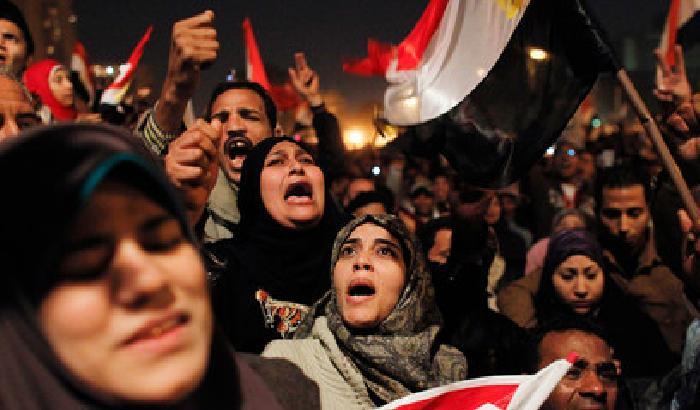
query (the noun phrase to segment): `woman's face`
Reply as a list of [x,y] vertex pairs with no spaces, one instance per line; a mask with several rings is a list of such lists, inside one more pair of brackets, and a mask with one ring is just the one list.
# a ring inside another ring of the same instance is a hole
[[372,223],[366,223],[357,227],[342,245],[333,274],[333,281],[340,312],[346,325],[352,328],[370,328],[375,327],[388,317],[396,305],[403,290],[405,281],[405,265],[402,249],[398,240],[385,229]]
[[59,283],[48,293],[39,306],[38,318],[45,336],[60,360],[73,374],[92,388],[117,400],[147,402],[171,402],[181,399],[199,384],[207,367],[212,331],[212,319],[204,267],[196,250],[186,239],[177,220],[160,206],[134,189],[120,183],[104,182],[96,191],[85,208],[79,215],[66,240],[66,249],[58,265]]
[[265,208],[272,218],[283,226],[294,229],[317,225],[323,215],[325,197],[324,186],[324,176],[321,170],[315,163],[311,155],[299,146],[285,140],[275,145],[266,157],[260,179],[260,185],[261,195]]
[[55,98],[62,106],[69,107],[73,105],[73,88],[68,71],[64,68],[59,68],[51,72],[48,83],[51,91]]
[[573,255],[564,260],[557,268],[554,273],[552,279],[555,292],[562,301],[573,309],[578,314],[588,314],[601,300],[604,288],[604,276],[601,267],[595,262],[588,257],[583,255]]

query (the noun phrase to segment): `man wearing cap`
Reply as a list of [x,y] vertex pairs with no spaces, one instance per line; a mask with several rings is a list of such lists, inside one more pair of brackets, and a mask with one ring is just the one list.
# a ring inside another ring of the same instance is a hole
[[26,67],[29,56],[33,54],[34,48],[34,44],[26,22],[22,13],[16,5],[9,1],[0,1],[0,66],[5,66],[15,77],[20,78],[22,73]]

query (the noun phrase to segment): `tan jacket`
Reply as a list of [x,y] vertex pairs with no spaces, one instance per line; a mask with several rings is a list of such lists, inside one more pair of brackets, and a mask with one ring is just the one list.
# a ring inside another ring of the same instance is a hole
[[639,258],[639,266],[634,273],[623,272],[622,268],[617,264],[613,255],[609,251],[604,250],[604,257],[606,261],[606,270],[623,292],[630,295],[641,309],[656,322],[668,346],[674,353],[681,354],[685,337],[686,330],[692,319],[684,297],[683,284],[667,265],[663,264],[656,251],[653,239],[650,239]]
[[[653,240],[649,240],[639,259],[639,266],[636,272],[629,274],[623,272],[610,252],[604,251],[607,272],[623,292],[631,296],[637,303],[638,307],[656,322],[669,348],[675,353],[681,354],[686,330],[691,320],[691,314],[685,301],[682,282],[674,275],[670,268],[662,263],[656,252]],[[522,327],[531,328],[537,325],[534,299],[539,287],[542,271],[537,270],[505,286],[498,294],[498,305],[500,312]]]
[[350,410],[371,409],[375,407],[368,394],[362,375],[352,362],[344,355],[327,325],[326,317],[317,317],[313,325],[311,338],[292,340],[277,340],[270,342],[262,353],[264,357],[284,358],[291,362],[301,369],[305,376],[317,383],[319,387],[321,400],[321,408],[325,410]]

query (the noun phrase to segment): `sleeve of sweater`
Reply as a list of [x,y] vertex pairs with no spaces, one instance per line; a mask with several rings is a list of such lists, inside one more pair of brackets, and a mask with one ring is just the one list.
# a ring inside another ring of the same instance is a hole
[[318,140],[318,157],[319,165],[324,172],[328,175],[328,181],[332,181],[336,176],[340,172],[345,169],[345,153],[342,141],[339,123],[336,116],[326,110],[325,105],[316,107],[312,107],[313,117],[313,127],[316,133]]
[[237,356],[251,367],[264,381],[267,386],[272,392],[277,400],[285,408],[289,410],[317,409],[321,409],[319,390],[318,385],[313,381],[304,375],[296,365],[285,359],[262,357],[257,355],[237,353]]
[[142,141],[147,148],[153,153],[158,156],[164,156],[167,151],[168,144],[180,134],[171,134],[164,131],[159,127],[155,119],[155,107],[146,111],[140,118],[136,128],[136,134]]
[[534,305],[534,297],[538,290],[541,277],[541,269],[539,269],[511,283],[500,290],[497,295],[497,303],[500,313],[504,315],[523,328],[530,328],[536,326],[536,313]]

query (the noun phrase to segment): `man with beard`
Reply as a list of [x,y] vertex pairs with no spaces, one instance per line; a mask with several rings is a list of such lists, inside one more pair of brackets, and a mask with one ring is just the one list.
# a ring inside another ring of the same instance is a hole
[[649,187],[645,177],[629,166],[620,166],[609,170],[600,177],[597,191],[598,215],[600,226],[600,241],[604,249],[605,268],[619,287],[636,301],[642,310],[656,322],[670,349],[677,354],[681,353],[685,331],[690,321],[690,313],[683,300],[683,284],[665,263],[659,258],[653,239],[649,206]]

